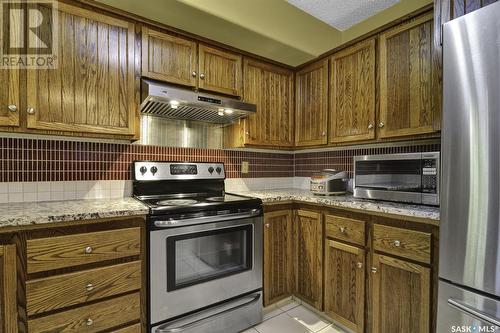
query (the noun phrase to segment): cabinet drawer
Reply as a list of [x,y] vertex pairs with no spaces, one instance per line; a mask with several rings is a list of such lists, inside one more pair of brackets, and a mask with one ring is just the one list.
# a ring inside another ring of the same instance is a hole
[[127,327],[112,331],[111,333],[140,333],[141,331],[141,325],[139,324],[134,324],[136,325],[128,326]]
[[141,261],[134,262],[116,265],[73,273],[60,275],[28,281],[26,286],[27,308],[28,315],[32,315],[100,299],[107,297],[121,294],[141,288]]
[[88,233],[27,240],[27,263],[28,273],[33,273],[86,264],[131,256],[140,255],[140,227],[131,228]]
[[342,240],[363,246],[365,245],[365,223],[364,221],[346,218],[332,215],[326,215],[325,220],[326,236],[329,237]]
[[133,294],[124,296],[106,301],[86,306],[31,320],[28,321],[28,329],[29,333],[48,332],[83,333],[98,332],[139,320],[140,316],[140,296],[138,292]]
[[417,231],[398,228],[381,225],[374,225],[373,238],[373,245],[375,250],[422,262],[426,263],[430,263],[431,245],[431,234]]

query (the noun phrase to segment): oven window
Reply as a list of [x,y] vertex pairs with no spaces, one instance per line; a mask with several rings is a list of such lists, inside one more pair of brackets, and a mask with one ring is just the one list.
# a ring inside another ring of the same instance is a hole
[[167,238],[167,292],[246,271],[252,269],[253,237],[253,226],[250,224],[243,226],[172,236]]
[[412,160],[386,160],[356,161],[356,187],[380,190],[408,192],[421,192],[422,188],[422,168],[420,159]]

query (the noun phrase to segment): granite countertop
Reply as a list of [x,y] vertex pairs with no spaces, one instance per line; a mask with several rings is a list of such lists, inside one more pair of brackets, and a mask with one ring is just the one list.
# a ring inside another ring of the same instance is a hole
[[86,200],[78,200],[39,202],[13,203],[5,204],[0,204],[0,210],[2,213],[0,217],[0,228],[44,224],[58,222],[64,222],[113,217],[125,216],[144,215],[148,213],[148,208],[134,198],[128,197],[129,198]]
[[353,210],[358,210],[362,212],[370,212],[396,216],[400,216],[418,219],[427,220],[433,224],[438,225],[440,217],[440,211],[439,207],[425,206],[419,205],[360,199],[354,198],[352,194],[337,196],[321,196],[313,195],[309,190],[293,189],[282,189],[278,190],[267,190],[255,191],[235,192],[238,194],[260,198],[265,203],[274,203],[290,201],[296,201],[316,204]]

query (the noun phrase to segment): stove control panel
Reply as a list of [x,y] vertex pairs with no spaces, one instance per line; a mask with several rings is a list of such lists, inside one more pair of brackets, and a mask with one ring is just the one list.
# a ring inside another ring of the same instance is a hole
[[163,180],[197,179],[225,179],[224,163],[216,163],[202,162],[198,163],[184,162],[160,162],[138,161],[134,163],[134,179],[138,181]]

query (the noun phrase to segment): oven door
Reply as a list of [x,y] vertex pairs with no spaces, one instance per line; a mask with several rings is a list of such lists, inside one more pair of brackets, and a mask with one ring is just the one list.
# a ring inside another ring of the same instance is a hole
[[155,324],[217,303],[247,293],[262,289],[262,216],[255,217],[235,219],[173,228],[169,227],[150,231],[149,240],[150,323]]

